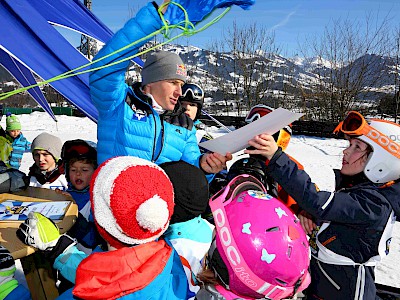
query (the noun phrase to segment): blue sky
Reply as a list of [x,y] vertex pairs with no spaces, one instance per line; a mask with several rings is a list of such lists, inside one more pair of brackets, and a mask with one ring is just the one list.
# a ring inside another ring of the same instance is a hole
[[[222,39],[224,31],[235,21],[240,26],[250,25],[255,22],[259,25],[275,31],[275,38],[282,51],[287,56],[295,55],[298,51],[298,42],[306,37],[320,36],[323,32],[325,27],[330,25],[334,20],[340,19],[365,21],[367,15],[371,14],[375,21],[389,18],[393,27],[400,25],[400,0],[300,0],[257,0],[251,9],[247,11],[235,7],[221,20],[206,30],[191,37],[178,40],[183,44],[187,44],[205,48],[211,44],[213,40]],[[150,1],[143,0],[92,0],[92,12],[115,32],[141,7]],[[157,4],[163,1],[159,0]]]

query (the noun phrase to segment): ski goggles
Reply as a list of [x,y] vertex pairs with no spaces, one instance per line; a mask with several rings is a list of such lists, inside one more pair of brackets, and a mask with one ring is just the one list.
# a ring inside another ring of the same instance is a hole
[[400,145],[378,130],[371,126],[365,118],[359,113],[355,111],[350,111],[343,121],[339,123],[337,127],[335,128],[334,133],[340,131],[349,136],[364,136],[368,138],[393,155],[400,158]]
[[273,109],[264,105],[257,105],[253,107],[248,114],[245,119],[245,122],[250,123],[257,120],[273,111]]
[[182,86],[182,98],[186,97],[188,92],[191,92],[194,100],[198,100],[201,101],[204,97],[204,92],[201,87],[196,84],[187,83]]

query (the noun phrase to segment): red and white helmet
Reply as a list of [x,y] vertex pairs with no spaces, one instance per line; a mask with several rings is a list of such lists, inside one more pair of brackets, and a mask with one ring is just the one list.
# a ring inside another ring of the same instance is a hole
[[[259,104],[252,107],[249,112],[245,119],[246,123],[250,123],[257,120],[266,115],[272,112],[274,109],[268,106],[261,104]],[[283,128],[273,135],[274,138],[277,144],[284,150],[286,149],[290,141],[290,140],[292,133],[291,123]]]
[[227,187],[215,195],[210,201],[210,206],[213,213],[217,233],[216,238],[216,246],[210,250],[210,263],[224,287],[231,292],[241,297],[279,299],[291,296],[307,287],[310,282],[310,276],[308,272],[309,262],[309,246],[306,235],[298,219],[282,202],[266,193],[262,184],[255,178],[250,175],[239,175],[230,182]]

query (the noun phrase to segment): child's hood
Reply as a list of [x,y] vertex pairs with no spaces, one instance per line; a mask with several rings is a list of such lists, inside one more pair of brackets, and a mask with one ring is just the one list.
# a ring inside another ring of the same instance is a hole
[[400,191],[400,181],[397,181],[397,182],[388,186],[384,187],[382,187],[380,192],[384,195],[391,205],[395,213],[396,217],[399,222],[400,218],[400,203],[399,199]]
[[162,273],[169,260],[173,250],[163,239],[156,242],[152,242],[132,247],[125,247],[114,251],[95,253],[82,261],[77,270],[76,277],[76,284],[72,294],[83,299],[116,299],[125,295],[141,290]]

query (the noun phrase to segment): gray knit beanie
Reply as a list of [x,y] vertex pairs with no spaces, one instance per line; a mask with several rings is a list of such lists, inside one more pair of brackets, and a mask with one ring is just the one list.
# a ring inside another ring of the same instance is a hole
[[61,156],[62,142],[59,138],[50,134],[44,132],[44,133],[39,134],[33,141],[31,145],[31,151],[33,154],[34,150],[43,150],[47,151],[54,157],[57,162]]
[[187,73],[186,68],[183,62],[180,57],[176,54],[171,52],[165,51],[158,51],[152,53],[148,55],[144,65],[141,73],[142,79],[142,86],[151,83],[163,80],[173,80],[177,79],[186,82],[187,77]]

